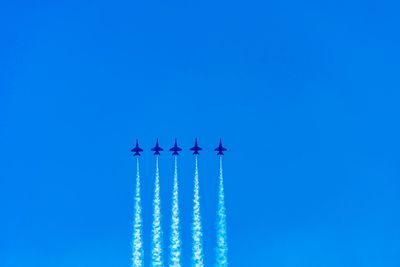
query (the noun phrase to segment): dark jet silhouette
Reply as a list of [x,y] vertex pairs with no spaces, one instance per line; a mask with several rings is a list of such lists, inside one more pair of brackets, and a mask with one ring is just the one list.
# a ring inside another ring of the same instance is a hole
[[195,143],[194,147],[190,148],[191,151],[195,151],[193,153],[193,155],[199,155],[199,152],[198,151],[202,150],[202,148],[198,146],[197,139],[196,137],[195,142]]
[[163,150],[159,145],[158,138],[157,139],[156,144],[154,148],[151,149],[151,151],[154,151],[153,155],[160,155],[160,151],[164,151]]
[[224,154],[223,152],[228,150],[222,146],[222,141],[220,138],[220,142],[218,147],[214,149],[214,151],[218,151],[217,155],[224,155]]
[[172,155],[179,155],[179,154],[178,152],[182,150],[182,149],[178,147],[177,142],[177,141],[175,138],[175,143],[173,147],[170,149],[168,150],[173,151]]
[[134,155],[135,156],[141,156],[140,153],[141,152],[143,152],[143,149],[140,148],[138,142],[137,138],[136,140],[136,145],[132,150],[131,148],[131,152],[135,152]]

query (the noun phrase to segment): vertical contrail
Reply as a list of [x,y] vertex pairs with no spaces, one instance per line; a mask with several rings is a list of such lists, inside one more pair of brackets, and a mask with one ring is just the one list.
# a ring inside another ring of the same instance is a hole
[[143,260],[143,254],[142,231],[141,203],[140,188],[140,177],[139,162],[139,158],[137,158],[136,167],[137,168],[136,173],[136,181],[135,196],[134,213],[135,211],[134,220],[134,229],[133,244],[132,267],[144,267]]
[[153,214],[153,218],[152,233],[153,237],[152,242],[152,266],[156,266],[158,267],[163,266],[162,244],[162,240],[161,217],[161,212],[160,189],[159,172],[158,161],[158,156],[156,156],[156,164],[155,187],[154,192],[153,209],[154,207]]
[[195,169],[194,184],[193,215],[193,224],[192,233],[193,243],[192,254],[193,252],[192,265],[194,267],[204,267],[203,258],[202,229],[200,209],[199,183],[198,170],[198,159],[195,155]]
[[217,236],[216,259],[216,267],[228,267],[227,251],[228,253],[227,240],[226,217],[225,203],[224,194],[223,173],[222,162],[222,156],[220,156],[219,177],[219,184],[218,201],[217,224]]
[[170,267],[181,267],[181,244],[179,224],[180,223],[179,216],[179,201],[178,194],[179,190],[178,183],[178,176],[177,159],[177,155],[174,158],[174,175],[173,184],[172,207],[172,215],[171,226],[170,249]]

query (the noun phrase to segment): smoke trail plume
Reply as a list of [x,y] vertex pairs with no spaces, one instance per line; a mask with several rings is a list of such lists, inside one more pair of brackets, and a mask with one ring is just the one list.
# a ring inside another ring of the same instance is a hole
[[173,191],[172,202],[172,215],[171,226],[170,249],[170,267],[181,267],[181,244],[179,224],[180,223],[179,216],[179,206],[178,191],[179,193],[178,183],[177,156],[175,156],[174,169]]
[[219,179],[218,205],[217,222],[217,236],[216,259],[216,267],[228,267],[227,253],[228,252],[227,241],[226,216],[225,203],[224,194],[223,175],[222,160],[222,156],[220,156]]
[[158,160],[158,155],[156,158],[156,164],[155,187],[154,192],[153,209],[154,207],[153,214],[153,218],[152,233],[153,237],[152,242],[152,266],[160,267],[163,266],[162,240],[161,217],[161,212],[160,189],[159,173]]
[[134,213],[135,211],[134,220],[134,228],[133,243],[132,266],[135,267],[143,267],[143,255],[142,230],[142,226],[141,207],[140,184],[139,158],[137,158],[136,167],[137,167],[136,174],[136,181],[135,196]]
[[193,267],[204,267],[203,258],[202,229],[200,209],[199,183],[198,170],[198,160],[196,155],[195,160],[195,169],[194,184],[193,217],[192,236],[193,240],[193,244],[192,253],[193,253],[192,264]]

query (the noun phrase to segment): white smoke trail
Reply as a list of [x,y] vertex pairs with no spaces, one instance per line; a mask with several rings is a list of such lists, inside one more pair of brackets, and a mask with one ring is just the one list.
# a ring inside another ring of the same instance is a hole
[[153,219],[152,232],[153,236],[152,243],[152,266],[156,266],[159,267],[163,266],[162,240],[161,217],[161,212],[160,189],[159,173],[158,162],[158,155],[156,158],[156,164],[155,187],[154,192],[153,209],[154,207],[153,214]]
[[136,167],[137,167],[136,174],[135,202],[134,207],[134,213],[135,211],[134,220],[134,230],[133,243],[132,266],[135,267],[144,267],[143,260],[143,255],[142,230],[141,202],[140,189],[140,177],[139,162],[139,158],[137,158]]
[[193,267],[204,267],[203,258],[203,254],[202,233],[202,229],[200,209],[199,183],[198,170],[198,160],[196,155],[195,160],[195,169],[194,184],[193,217],[192,236],[193,240],[193,244],[192,253],[193,253],[192,264]]
[[178,191],[179,193],[178,183],[177,156],[175,156],[174,171],[173,191],[172,202],[172,215],[171,226],[170,249],[170,267],[181,267],[181,244],[179,224],[180,223],[179,216],[179,206]]
[[228,265],[227,254],[228,250],[227,241],[226,216],[225,204],[224,193],[223,174],[222,161],[222,156],[220,156],[219,179],[218,207],[217,220],[217,237],[216,260],[216,267],[227,267]]

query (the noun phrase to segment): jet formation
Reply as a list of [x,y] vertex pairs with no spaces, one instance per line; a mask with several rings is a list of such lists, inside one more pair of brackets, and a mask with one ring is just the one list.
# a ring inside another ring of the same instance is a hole
[[[156,141],[155,147],[151,148],[151,150],[153,153],[153,155],[159,156],[161,151],[165,150],[164,149],[160,147],[158,139],[158,137]],[[183,149],[179,147],[177,143],[177,139],[175,139],[174,146],[168,150],[171,151],[173,156],[178,156],[180,151]],[[141,154],[140,153],[144,151],[139,145],[137,138],[135,147],[130,152],[134,152],[133,156],[141,156]],[[198,144],[197,138],[196,137],[194,146],[192,148],[188,149],[194,153],[191,154],[195,155],[199,155],[199,151],[203,150],[202,149]],[[217,155],[222,156],[227,149],[226,148],[222,146],[222,141],[221,138],[218,147],[213,150],[217,152]]]

